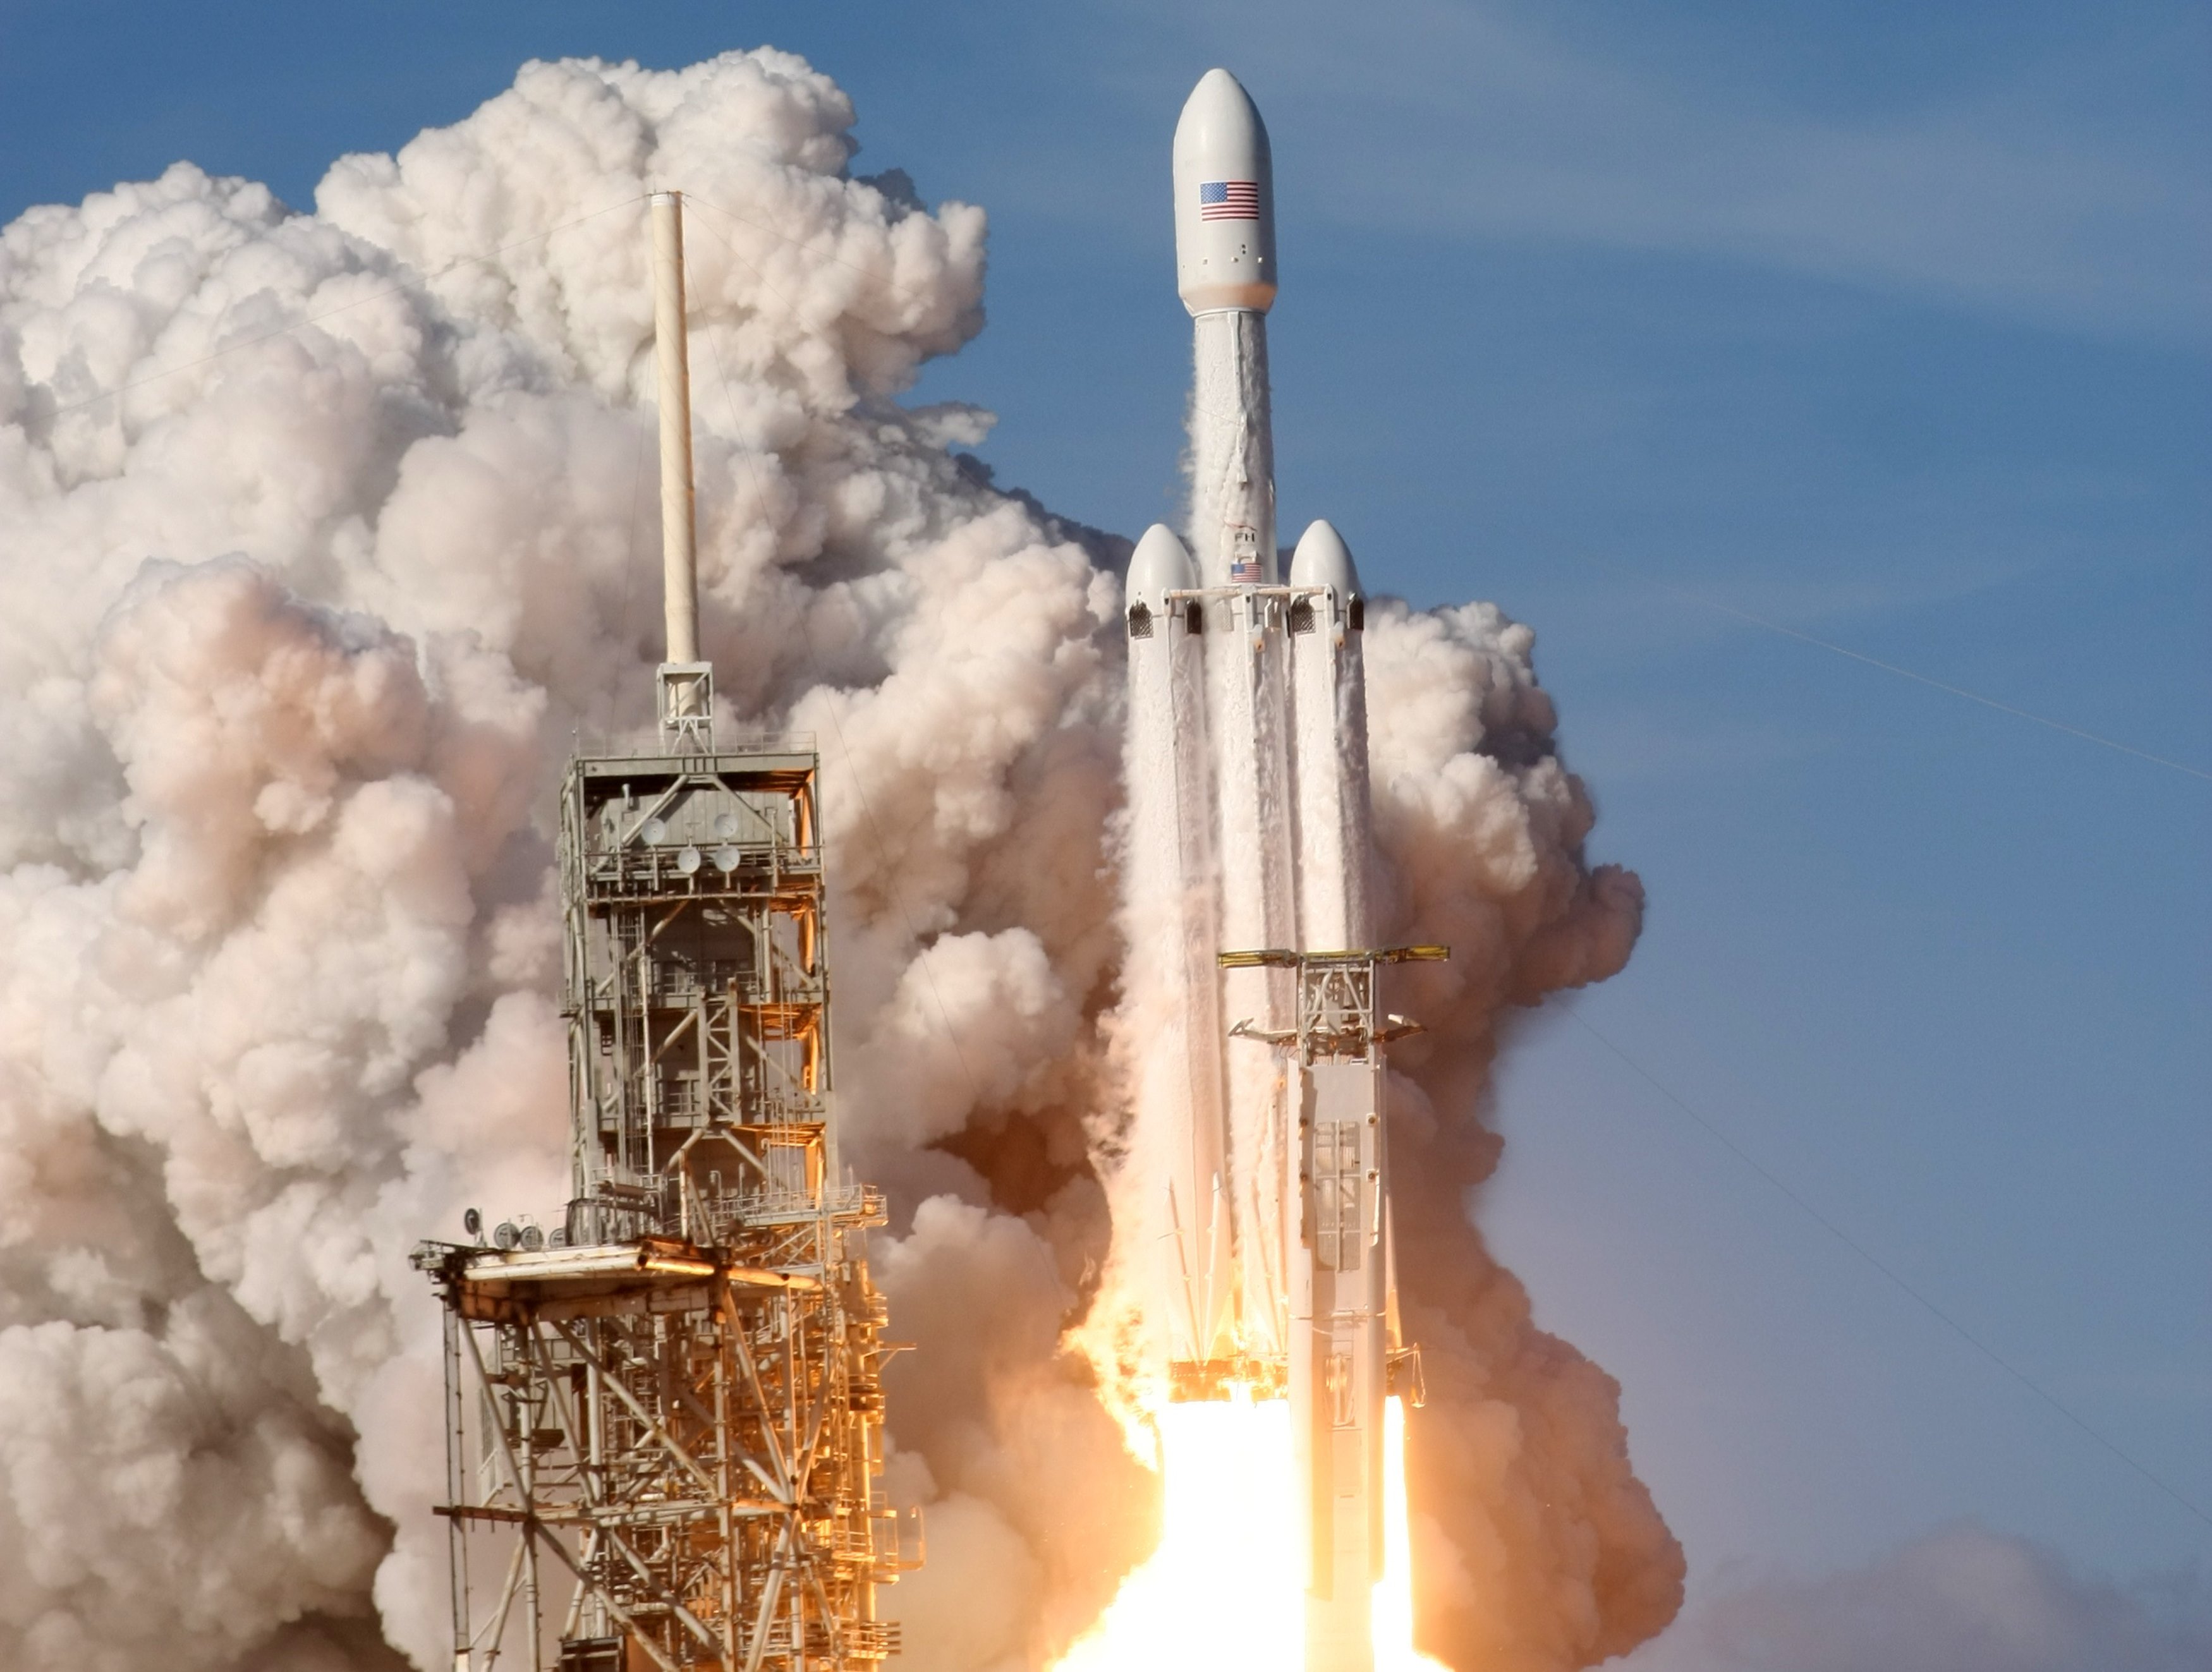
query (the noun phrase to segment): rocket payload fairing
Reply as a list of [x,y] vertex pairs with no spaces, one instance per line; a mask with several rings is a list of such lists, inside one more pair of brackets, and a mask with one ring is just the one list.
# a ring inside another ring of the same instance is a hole
[[1278,286],[1269,144],[1258,111],[1235,77],[1216,68],[1191,93],[1174,135],[1173,177],[1178,290],[1194,323],[1189,544],[1155,525],[1133,552],[1126,587],[1130,678],[1128,906],[1133,938],[1160,958],[1151,976],[1162,999],[1137,1073],[1139,1115],[1163,1137],[1154,1288],[1172,1398],[1222,1397],[1232,1388],[1290,1400],[1305,1562],[1306,1672],[1372,1672],[1370,1596],[1382,1567],[1384,1404],[1395,1377],[1415,1384],[1418,1366],[1396,1337],[1382,1116],[1382,1044],[1404,1028],[1376,1010],[1376,965],[1442,949],[1369,950],[1369,806],[1360,587],[1349,549],[1326,521],[1304,532],[1284,580],[1276,547],[1266,319]]

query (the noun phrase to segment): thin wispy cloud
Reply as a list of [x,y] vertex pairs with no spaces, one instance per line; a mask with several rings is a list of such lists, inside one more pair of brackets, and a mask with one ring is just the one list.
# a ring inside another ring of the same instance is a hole
[[2000,81],[1929,89],[1905,107],[1810,109],[1741,67],[1690,82],[1677,67],[1638,61],[1633,40],[1564,37],[1549,15],[1525,5],[1389,0],[1356,8],[1295,1],[1162,21],[1182,48],[1235,60],[1275,114],[1282,180],[1339,224],[1460,237],[1537,238],[1720,256],[1977,307],[2070,328],[2203,344],[2212,340],[2212,178],[2203,167],[2204,135],[2179,76],[2170,110],[2131,91],[2162,80],[2146,70],[2202,51],[2201,25],[2148,26],[2096,50],[2031,61]]
[[2042,1545],[1960,1526],[1908,1544],[1860,1568],[1814,1580],[1773,1579],[1728,1586],[1652,1645],[1614,1664],[1623,1672],[2194,1672],[2212,1662],[2212,1582],[2202,1570],[2127,1585],[2078,1572]]

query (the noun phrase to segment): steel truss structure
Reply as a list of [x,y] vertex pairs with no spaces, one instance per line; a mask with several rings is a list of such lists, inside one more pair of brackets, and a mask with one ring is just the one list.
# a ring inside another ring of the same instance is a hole
[[815,755],[799,747],[716,753],[702,736],[675,753],[576,758],[564,782],[561,832],[574,1191],[562,1225],[502,1223],[488,1246],[425,1243],[416,1255],[446,1302],[449,1503],[457,1672],[554,1666],[560,1672],[840,1672],[896,1653],[897,1627],[876,1618],[876,1588],[919,1560],[919,1523],[902,1525],[880,1493],[885,1308],[865,1264],[865,1231],[884,1221],[882,1197],[840,1173],[829,1105],[828,989]]

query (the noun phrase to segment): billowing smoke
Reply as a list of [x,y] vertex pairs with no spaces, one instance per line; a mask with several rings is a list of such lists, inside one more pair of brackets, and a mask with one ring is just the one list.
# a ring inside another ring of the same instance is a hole
[[[565,1195],[565,1092],[548,810],[571,740],[630,733],[647,719],[659,620],[644,192],[688,192],[704,628],[729,726],[811,731],[824,751],[841,1086],[849,1159],[892,1189],[898,1221],[878,1256],[908,1354],[892,1380],[895,1496],[928,1502],[932,1565],[890,1596],[918,1672],[1030,1667],[1073,1636],[1143,1547],[1151,1499],[1088,1361],[1065,1344],[1107,1267],[1115,1122],[1114,849],[1122,696],[1113,540],[1056,522],[959,459],[987,415],[895,404],[919,365],[980,328],[984,216],[851,172],[850,104],[801,61],[765,50],[665,74],[592,63],[537,64],[464,123],[330,170],[310,216],[191,167],[16,220],[0,241],[0,1639],[16,1672],[434,1667],[447,1663],[435,1305],[406,1255],[470,1207],[551,1214]],[[1432,1401],[1413,1438],[1425,1604],[1434,1645],[1468,1669],[1567,1669],[1632,1645],[1672,1615],[1680,1558],[1627,1465],[1611,1382],[1530,1322],[1526,1298],[1468,1224],[1467,1196],[1496,1156],[1478,1113],[1501,1010],[1619,968],[1637,933],[1638,885],[1581,860],[1590,803],[1558,761],[1526,632],[1481,605],[1429,615],[1377,606],[1368,638],[1385,930],[1451,942],[1456,957],[1397,995],[1435,1031],[1404,1058],[1396,1108],[1409,1329],[1426,1348]]]

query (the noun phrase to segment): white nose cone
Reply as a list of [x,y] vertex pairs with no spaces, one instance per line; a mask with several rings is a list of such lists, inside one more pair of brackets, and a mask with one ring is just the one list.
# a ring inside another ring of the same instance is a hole
[[1198,583],[1195,564],[1181,539],[1164,524],[1153,524],[1141,538],[1132,556],[1126,584],[1126,602],[1132,611],[1141,606],[1153,617],[1166,611],[1168,591],[1195,588]]
[[1183,106],[1173,142],[1173,178],[1178,290],[1192,315],[1231,308],[1266,313],[1276,295],[1277,278],[1270,147],[1264,124],[1246,91],[1230,72],[1216,67],[1203,76]]
[[1340,599],[1347,600],[1358,596],[1358,582],[1352,556],[1340,533],[1325,519],[1314,521],[1300,538],[1293,554],[1288,583],[1294,587],[1327,587],[1334,589]]

